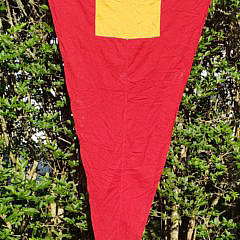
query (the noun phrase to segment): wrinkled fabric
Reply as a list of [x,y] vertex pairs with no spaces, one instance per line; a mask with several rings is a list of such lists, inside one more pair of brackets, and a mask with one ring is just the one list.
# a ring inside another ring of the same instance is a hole
[[[138,0],[49,0],[51,10],[64,64],[67,87],[71,102],[71,107],[79,140],[82,159],[87,178],[93,228],[96,240],[137,240],[141,239],[151,206],[166,159],[171,140],[174,124],[182,96],[189,74],[209,5],[211,0]],[[130,17],[132,11],[135,18]],[[99,5],[96,11],[96,1]],[[142,14],[145,8],[147,12]]]

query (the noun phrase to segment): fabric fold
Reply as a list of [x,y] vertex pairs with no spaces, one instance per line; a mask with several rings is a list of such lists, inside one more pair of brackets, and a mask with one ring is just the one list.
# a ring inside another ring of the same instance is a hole
[[[184,90],[190,71],[210,2],[210,0],[158,0],[138,1],[114,0],[110,1],[100,0],[49,0],[50,7],[63,59],[67,87],[71,102],[71,106],[77,134],[79,139],[82,161],[86,172],[93,227],[96,240],[140,240],[142,236],[166,159],[171,140],[174,124]],[[129,17],[133,7],[136,18]],[[153,13],[153,18],[148,14]],[[99,5],[96,9],[96,1]]]

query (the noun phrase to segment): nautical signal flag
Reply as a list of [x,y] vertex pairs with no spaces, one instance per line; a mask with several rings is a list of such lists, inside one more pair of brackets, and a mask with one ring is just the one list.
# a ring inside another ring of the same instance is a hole
[[183,93],[188,77],[209,6],[211,0],[49,0],[50,6],[64,64],[67,87],[71,102],[71,107],[80,144],[81,155],[87,179],[92,222],[96,240],[140,240],[142,236],[152,203],[166,159],[170,143],[175,120]]

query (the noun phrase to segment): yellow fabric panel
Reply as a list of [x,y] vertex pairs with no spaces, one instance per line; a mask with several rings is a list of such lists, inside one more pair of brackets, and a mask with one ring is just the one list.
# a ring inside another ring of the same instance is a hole
[[97,36],[114,37],[127,39],[142,38],[148,38],[160,36],[160,16],[161,0],[96,0],[96,7],[95,30],[95,35]]

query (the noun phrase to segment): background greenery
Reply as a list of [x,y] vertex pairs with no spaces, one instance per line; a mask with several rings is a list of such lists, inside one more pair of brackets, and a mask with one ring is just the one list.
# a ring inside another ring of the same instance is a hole
[[[25,239],[29,240],[42,239],[73,239],[90,240],[94,239],[90,216],[85,174],[81,161],[78,140],[76,136],[64,79],[63,65],[47,1],[41,0],[0,0],[0,163],[0,239]],[[239,0],[213,0],[195,58],[191,74],[183,96],[175,126],[166,166],[156,193],[143,238],[145,240],[201,240],[240,239],[240,88],[239,59],[240,51]]]

